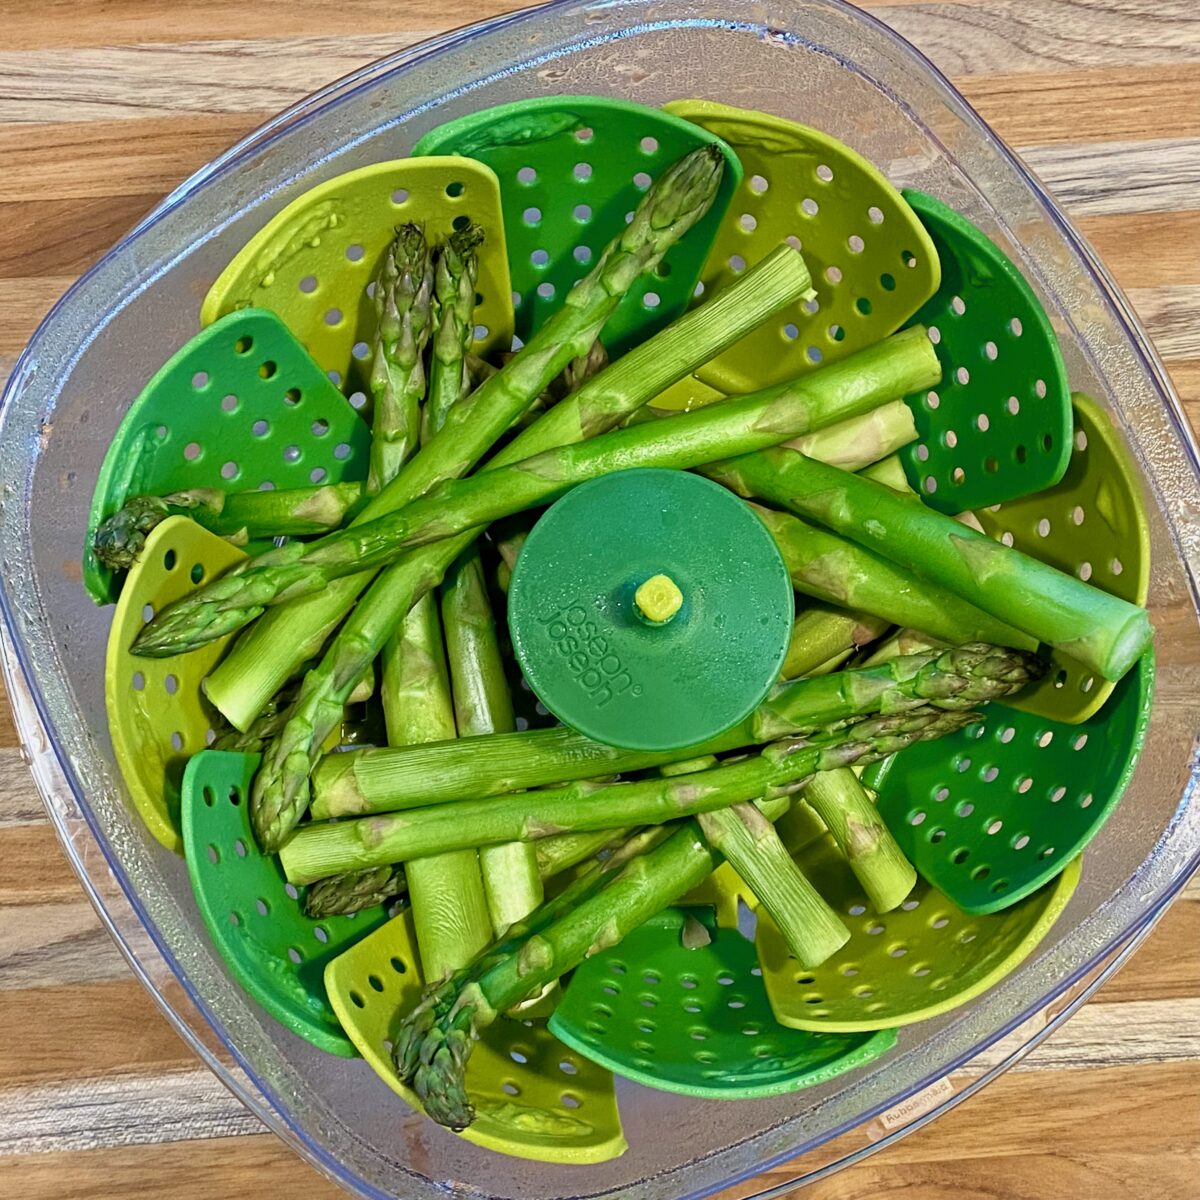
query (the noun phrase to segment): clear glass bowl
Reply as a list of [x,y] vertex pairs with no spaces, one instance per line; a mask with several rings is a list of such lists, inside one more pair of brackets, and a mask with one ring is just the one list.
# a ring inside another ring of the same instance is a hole
[[[15,369],[0,413],[0,552],[5,664],[22,736],[46,803],[82,882],[132,965],[182,1035],[245,1102],[317,1167],[362,1196],[551,1198],[587,1195],[639,1198],[698,1196],[735,1183],[741,1195],[763,1194],[759,1174],[802,1152],[806,1157],[770,1178],[775,1191],[834,1169],[967,1093],[1022,1054],[1121,961],[1182,886],[1200,852],[1200,805],[1192,803],[1200,696],[1196,578],[1200,557],[1196,450],[1161,366],[1127,304],[1053,201],[924,57],[873,19],[834,0],[796,0],[767,6],[688,0],[564,0],[439,38],[367,67],[281,115],[182,185],[56,304]],[[1015,974],[961,1011],[902,1031],[899,1047],[880,1064],[795,1095],[733,1104],[699,1101],[621,1085],[621,1105],[631,1149],[619,1161],[583,1168],[538,1165],[478,1150],[403,1108],[365,1064],[326,1057],[266,1018],[238,989],[210,948],[181,863],[153,841],[129,809],[109,743],[103,697],[103,650],[112,609],[94,608],[81,587],[79,562],[89,500],[104,452],[127,406],[164,359],[196,331],[200,299],[227,260],[266,220],[299,193],[334,174],[405,153],[424,132],[448,118],[523,97],[571,92],[609,94],[653,104],[693,95],[766,110],[822,128],[856,147],[897,182],[938,194],[987,230],[1024,269],[1057,326],[1074,386],[1102,398],[1125,433],[1144,472],[1153,537],[1152,615],[1158,630],[1158,694],[1144,754],[1124,802],[1088,852],[1082,885],[1050,937]]]

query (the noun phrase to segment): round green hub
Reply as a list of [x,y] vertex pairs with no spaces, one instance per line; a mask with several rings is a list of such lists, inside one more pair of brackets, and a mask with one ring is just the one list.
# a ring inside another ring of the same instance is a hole
[[622,748],[654,750],[689,747],[719,734],[747,716],[763,699],[781,670],[793,617],[793,593],[785,566],[767,530],[749,508],[733,494],[705,479],[682,471],[639,469],[608,475],[575,488],[546,512],[523,546],[509,590],[509,622],[517,658],[534,693],[565,724],[601,742]]

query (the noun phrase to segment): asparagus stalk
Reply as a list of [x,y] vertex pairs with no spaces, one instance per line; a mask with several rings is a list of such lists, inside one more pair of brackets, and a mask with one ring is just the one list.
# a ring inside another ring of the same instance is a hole
[[[516,727],[497,634],[478,553],[472,547],[452,568],[442,593],[442,611],[459,733],[462,738],[510,732]],[[492,924],[497,936],[541,904],[543,893],[534,847],[517,841],[483,848],[478,855]]]
[[192,489],[159,496],[141,495],[127,499],[121,509],[101,523],[94,534],[93,548],[100,563],[114,570],[128,570],[141,552],[149,533],[168,516],[187,516],[206,529],[240,546],[252,539],[324,533],[339,528],[361,502],[366,492],[361,483],[339,483],[296,489],[238,492],[226,492],[215,489]]
[[[635,831],[629,828],[556,835],[535,842],[539,871],[544,881],[608,849],[613,849],[628,839]],[[718,764],[714,755],[704,755],[696,758],[662,765],[659,769],[661,775],[667,777],[701,771]]]
[[[416,935],[425,978],[435,981],[464,965],[491,941],[491,926],[477,852],[473,847],[457,847],[446,853],[435,852],[406,863],[406,874]],[[409,745],[455,737],[456,728],[437,608],[431,596],[425,596],[402,623],[403,636],[390,641],[396,648],[397,661],[384,664],[385,678],[391,669],[395,674],[394,687],[385,688],[385,713],[390,744]],[[369,864],[377,867],[390,866],[398,860]],[[335,868],[321,875],[338,874],[344,869]]]
[[848,471],[858,471],[877,463],[916,439],[917,431],[911,411],[904,400],[895,400],[872,411],[789,441],[786,446],[821,461]]
[[[801,963],[812,967],[826,960],[849,939],[849,931],[795,863],[771,824],[752,803],[738,803],[726,809],[698,814],[697,822],[711,846],[730,862],[778,926],[792,952]],[[821,772],[809,781],[809,787],[823,776]]]
[[[868,479],[837,470],[795,452],[779,449],[739,459],[717,470],[736,477],[749,491],[816,521],[1070,657],[1109,680],[1119,680],[1149,647],[1154,633],[1145,610],[1045,564]],[[945,639],[946,634],[919,621],[898,621]]]
[[[472,395],[471,405],[453,408],[443,429],[355,519],[367,520],[404,506],[441,480],[466,473],[569,363],[592,347],[610,315],[640,274],[655,270],[663,255],[708,210],[719,187],[724,164],[720,153],[703,147],[671,166],[645,193],[631,221],[601,253],[594,269],[569,292],[562,309],[543,325],[520,352]],[[371,569],[350,577],[281,615],[272,614],[242,640],[209,679],[206,690],[210,698],[232,723],[241,728],[295,670],[294,646],[313,656],[375,573]],[[740,315],[750,323],[715,349],[698,348],[693,362],[686,339],[679,339],[658,372],[667,376],[667,385],[712,357],[797,295],[797,255],[793,251],[786,288],[775,271],[770,280],[787,296],[775,294],[774,303]],[[593,401],[579,401],[564,418],[559,416],[560,404],[552,412],[558,422],[547,430],[551,440],[536,432],[542,422],[517,439],[523,450],[506,460],[511,462],[554,445],[553,431],[588,410]],[[409,595],[394,603],[402,581],[393,579],[390,588],[376,594],[402,616],[417,597]],[[445,561],[433,554],[425,563],[440,563],[443,572],[469,542],[464,540]],[[810,286],[801,262],[802,292]]]
[[431,602],[415,606],[402,625],[398,636],[390,640],[383,668],[384,676],[393,680],[381,690],[390,745],[407,746],[436,742],[456,736],[456,726],[437,606]]
[[[596,869],[564,892],[557,907],[522,936],[491,952],[432,992],[403,1020],[395,1041],[394,1061],[401,1079],[414,1085],[430,1117],[453,1129],[466,1128],[475,1116],[463,1083],[467,1062],[480,1031],[527,996],[593,954],[619,943],[622,937],[699,883],[718,865],[719,857],[694,822],[687,822],[658,846],[645,853],[623,848],[604,867]],[[765,818],[773,821],[785,810],[785,802],[766,802],[761,807]],[[963,719],[962,714],[938,714],[950,724]]]
[[[706,839],[746,882],[776,923],[796,958],[807,966],[823,962],[847,941],[850,933],[804,875],[776,832],[774,823],[763,816],[757,804],[741,802],[725,809],[699,813],[695,820]],[[664,777],[708,771],[718,764],[712,755],[659,768]]]
[[907,497],[914,497],[916,494],[909,483],[904,466],[898,455],[892,454],[862,469],[859,473],[863,476],[885,486]]
[[556,402],[576,392],[586,383],[604,370],[610,364],[607,351],[602,341],[598,337],[585,353],[572,360],[566,367],[559,378],[551,383],[549,390],[552,400]]
[[[1036,640],[970,604],[949,590],[903,571],[887,560],[845,539],[788,514],[754,506],[756,512],[770,531],[782,555],[796,589],[819,600],[865,612],[891,624],[912,626],[948,643],[978,640],[1030,649]],[[749,486],[735,468],[724,465],[705,473],[741,494]]]
[[865,719],[849,729],[809,738],[793,738],[771,743],[754,757],[692,775],[603,785],[576,783],[559,788],[332,822],[309,824],[298,830],[281,849],[280,860],[290,881],[299,884],[331,874],[412,859],[446,851],[519,839],[532,841],[562,833],[665,822],[751,800],[774,789],[793,790],[813,772],[857,762],[874,761],[880,746],[888,746],[887,754],[904,743],[910,729],[943,731],[963,727],[962,712],[925,707]]
[[[460,556],[447,576],[442,592],[441,610],[458,735],[465,738],[513,731],[514,719],[495,623],[486,591],[482,563],[474,545]],[[454,261],[439,266],[439,296],[442,318],[435,350],[430,416],[435,430],[440,428],[458,395],[452,388],[462,389],[474,307],[475,271],[456,270]],[[533,848],[526,843],[514,842],[485,848],[479,852],[479,867],[493,929],[497,937],[536,908],[544,897]]]
[[983,646],[970,646],[891,660],[871,669],[856,669],[781,685],[750,718],[699,748],[671,751],[627,751],[603,745],[569,729],[556,728],[406,749],[379,749],[340,754],[326,759],[315,776],[314,818],[320,819],[400,810],[500,794],[557,783],[642,770],[706,753],[717,753],[756,744],[875,712],[894,711],[907,705],[967,706],[1010,695],[1044,674],[1044,663],[1028,653]]
[[841,655],[847,655],[879,638],[891,626],[889,621],[861,611],[837,609],[815,603],[801,611],[794,622],[782,673],[784,679],[798,678],[816,672],[825,664]]
[[[664,842],[669,831],[656,828],[631,837],[606,863],[596,863],[556,896],[548,900],[525,921],[512,928],[506,936],[449,979],[426,990],[425,996],[405,1019],[398,1031],[392,1057],[403,1080],[411,1080],[425,1059],[427,1065],[450,1056],[463,1069],[470,1052],[471,1031],[453,1032],[449,1038],[441,1035],[437,1024],[449,1016],[459,994],[538,936],[595,896],[625,865]],[[450,1113],[451,1097],[428,1095],[437,1091],[441,1074],[440,1066],[431,1073],[422,1072],[422,1081],[418,1086],[427,1097],[426,1111]],[[499,1017],[499,1010],[490,1010],[480,1028]],[[556,976],[551,975],[528,995],[534,995]],[[457,1084],[453,1066],[444,1078]],[[457,1128],[464,1127],[474,1117],[471,1112]],[[513,1008],[529,997],[519,997]],[[468,1107],[464,1094],[460,1107]]]
[[316,881],[307,888],[302,905],[306,916],[316,919],[353,913],[388,901],[404,894],[407,886],[403,870],[399,867],[384,866],[376,868],[332,876]]
[[261,753],[263,746],[283,728],[287,719],[287,711],[298,690],[299,683],[287,686],[270,701],[247,730],[243,732],[232,728],[222,731],[211,745],[214,750],[249,753]]
[[[389,743],[401,745],[437,741],[457,734],[439,612],[432,594],[424,594],[402,620],[398,633],[388,638],[383,651],[383,706]],[[416,937],[425,977],[435,981],[468,963],[490,940],[491,930],[478,856],[471,847],[410,862],[406,873]],[[438,340],[434,347],[430,393],[422,416],[419,404],[425,390],[410,389],[415,402],[406,417],[412,430],[422,425],[421,439],[427,445],[444,423],[447,411],[462,398],[465,375],[464,356],[471,329],[478,247],[483,233],[470,225],[454,233],[438,253]],[[379,487],[389,485],[410,455],[394,451],[381,459],[375,479]],[[261,806],[264,790],[275,776],[256,779],[253,800]],[[379,442],[378,411],[372,447]],[[430,265],[425,278],[433,279]]]
[[[577,440],[612,427],[688,369],[688,364],[717,352],[808,289],[808,273],[798,253],[785,246],[766,258],[733,285],[633,351],[567,399],[495,457],[496,465],[516,460],[543,447]],[[277,846],[308,808],[309,796],[308,774],[319,757],[323,741],[346,692],[376,654],[414,600],[436,585],[455,558],[471,544],[472,533],[428,550],[407,555],[381,575],[338,632],[315,672],[309,672],[292,718],[266,756],[260,774],[264,819],[259,832],[270,831],[264,846]],[[260,645],[263,655],[281,654],[280,647]],[[245,680],[242,666],[233,671],[234,680]],[[209,691],[223,668],[223,663],[209,680]],[[257,645],[257,627],[245,645]]]
[[501,560],[497,568],[497,582],[501,590],[507,594],[513,570],[520,552],[528,535],[528,528],[514,530],[499,539],[495,544]]
[[313,544],[291,543],[238,564],[222,578],[165,608],[141,631],[132,648],[135,654],[158,657],[185,652],[238,629],[270,605],[324,589],[334,580],[397,557],[405,549],[448,538],[554,498],[578,483],[615,471],[646,466],[685,468],[699,466],[731,452],[743,454],[773,446],[785,439],[875,407],[896,392],[928,387],[940,378],[940,366],[922,327],[913,327],[816,372],[738,399],[610,432],[465,479],[449,480],[403,509],[328,536]]
[[431,330],[432,264],[423,230],[413,222],[402,225],[384,255],[373,296],[377,322],[375,343],[369,383],[374,401],[368,492],[375,494],[391,481],[416,449],[419,436],[419,407],[427,389],[422,356]]
[[805,793],[805,799],[825,824],[877,912],[884,913],[895,908],[908,896],[916,882],[916,872],[885,825],[854,771],[847,768],[822,773],[814,777]]

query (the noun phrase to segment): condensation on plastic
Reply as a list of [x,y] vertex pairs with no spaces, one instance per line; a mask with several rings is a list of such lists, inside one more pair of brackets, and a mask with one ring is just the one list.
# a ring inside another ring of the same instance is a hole
[[[2,574],[0,596],[11,645],[10,680],[39,781],[70,856],[136,965],[184,1036],[253,1108],[313,1164],[361,1196],[430,1199],[469,1195],[544,1200],[602,1190],[615,1200],[659,1200],[713,1191],[806,1152],[789,1170],[795,1181],[862,1152],[864,1139],[817,1149],[897,1104],[1004,1038],[1036,1012],[1076,1002],[1075,985],[1100,978],[1099,963],[1139,935],[1177,892],[1200,855],[1200,806],[1189,803],[1196,778],[1191,756],[1200,717],[1200,669],[1196,667],[1197,458],[1177,402],[1126,303],[1036,184],[922,58],[866,15],[832,0],[796,0],[764,22],[730,20],[728,7],[705,0],[620,0],[595,8],[569,0],[441,39],[364,70],[282,117],[181,188],[57,306],[14,371],[0,425],[0,477],[14,482],[0,513],[0,560],[29,566]],[[129,400],[169,353],[195,332],[199,295],[255,230],[303,190],[344,171],[402,155],[430,127],[491,104],[562,92],[613,94],[653,104],[688,95],[771,111],[827,131],[878,164],[895,183],[936,194],[985,230],[1031,280],[1058,333],[1073,386],[1099,397],[1147,478],[1152,556],[1151,613],[1158,625],[1159,690],[1146,747],[1125,800],[1090,847],[1079,889],[1048,938],[1010,977],[961,1010],[902,1031],[898,1048],[882,1062],[800,1094],[718,1106],[623,1085],[619,1097],[631,1149],[617,1161],[579,1169],[520,1163],[470,1146],[400,1106],[366,1064],[330,1059],[266,1018],[229,977],[206,941],[182,863],[154,842],[131,811],[115,770],[104,717],[102,646],[110,614],[95,608],[80,585],[77,567],[93,482]],[[696,63],[720,64],[697,80]]]

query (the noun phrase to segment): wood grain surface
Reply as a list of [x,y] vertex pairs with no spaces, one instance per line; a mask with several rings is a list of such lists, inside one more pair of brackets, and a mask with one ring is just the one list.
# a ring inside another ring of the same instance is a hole
[[[471,7],[413,0],[254,0],[0,0],[0,382],[40,318],[70,282],[182,178],[281,107],[377,56],[456,25],[507,10],[507,0],[477,0]],[[338,1193],[275,1139],[197,1062],[159,1015],[100,926],[57,847],[0,700],[0,1135],[0,1196],[35,1200],[332,1198]],[[894,0],[865,5],[928,53],[1059,197],[1123,286],[1163,354],[1194,425],[1200,424],[1200,7],[1189,0]],[[1194,882],[1124,972],[1017,1068],[924,1130],[808,1190],[813,1200],[1043,1200],[1110,1195],[1136,1200],[1200,1197],[1200,891]],[[794,1173],[785,1166],[760,1184],[783,1183]]]

